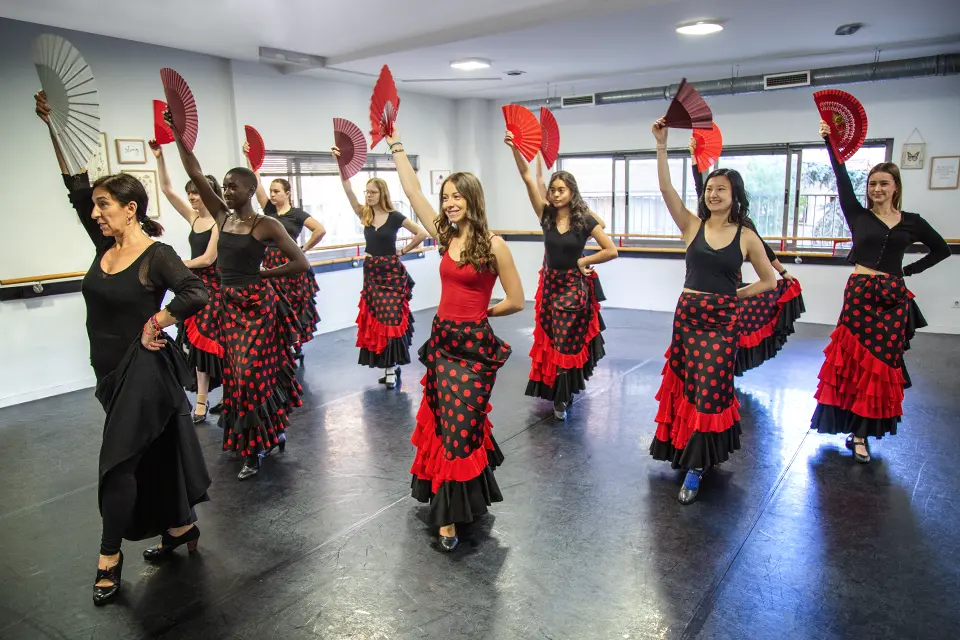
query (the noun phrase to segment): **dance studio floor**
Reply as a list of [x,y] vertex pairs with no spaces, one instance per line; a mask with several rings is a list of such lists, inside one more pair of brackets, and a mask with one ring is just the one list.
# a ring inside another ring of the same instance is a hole
[[[706,478],[697,503],[684,507],[675,500],[682,476],[646,453],[654,430],[655,402],[670,321],[669,314],[605,309],[607,356],[565,424],[553,421],[551,404],[524,397],[532,324],[530,305],[521,315],[493,321],[497,333],[515,348],[492,394],[494,432],[507,458],[496,476],[506,499],[463,535],[462,547],[450,556],[434,549],[432,534],[422,522],[426,508],[407,496],[413,449],[408,440],[420,398],[420,363],[405,368],[401,390],[378,388],[376,372],[357,367],[352,329],[319,336],[306,346],[305,405],[294,417],[286,453],[265,459],[260,476],[241,484],[235,478],[241,464],[220,453],[221,435],[212,422],[198,427],[213,480],[212,501],[199,507],[200,552],[189,558],[182,548],[166,566],[148,566],[139,554],[148,543],[127,543],[120,601],[98,610],[90,600],[100,533],[95,484],[102,413],[90,390],[0,410],[0,438],[7,453],[0,470],[0,638],[119,638],[584,639],[705,638],[746,639],[955,638],[960,624],[960,547],[958,543],[960,466],[960,336],[918,335],[907,360],[915,387],[907,391],[901,434],[875,444],[870,466],[854,464],[841,438],[807,432],[816,380],[829,327],[803,324],[778,357],[740,380],[744,448]],[[417,345],[426,338],[432,312],[417,313]]]

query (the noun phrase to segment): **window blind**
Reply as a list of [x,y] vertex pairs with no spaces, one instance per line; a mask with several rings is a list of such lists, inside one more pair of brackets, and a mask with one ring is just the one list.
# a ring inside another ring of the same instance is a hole
[[[261,175],[298,176],[310,176],[339,175],[339,168],[333,154],[325,152],[268,151],[260,170]],[[396,167],[392,155],[382,154],[369,154],[362,171],[395,171]],[[411,163],[415,170],[419,170],[418,156],[408,155]]]

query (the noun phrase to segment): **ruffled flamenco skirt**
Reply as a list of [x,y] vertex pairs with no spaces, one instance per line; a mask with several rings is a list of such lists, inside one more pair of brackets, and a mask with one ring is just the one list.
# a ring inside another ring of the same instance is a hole
[[891,276],[851,274],[844,292],[844,305],[838,323],[824,352],[825,361],[820,370],[818,388],[815,395],[818,403],[811,421],[811,427],[821,433],[840,434],[880,438],[887,434],[895,434],[903,413],[902,404],[905,389],[911,384],[903,359],[916,330],[928,325],[901,277]]
[[207,491],[211,483],[183,388],[193,374],[182,355],[171,341],[156,353],[143,347],[138,338],[130,347],[117,367],[98,382],[95,393],[106,413],[99,462],[98,503],[102,509],[102,491],[111,471],[124,462],[140,454],[140,460],[136,469],[137,495],[133,514],[123,536],[127,540],[141,540],[159,535],[172,526],[178,526],[195,521],[192,510],[196,504],[209,500]]
[[[220,316],[221,312],[220,293],[221,289],[217,268],[215,264],[208,267],[193,269],[193,273],[201,279],[208,291],[209,301],[201,311],[184,322],[178,324],[178,333],[175,343],[185,354],[188,366],[192,369],[206,374],[210,377],[209,390],[213,390],[221,386],[223,347],[220,343]],[[197,392],[196,378],[191,378],[190,384],[185,387],[188,391]]]
[[604,341],[601,332],[605,327],[600,312],[600,300],[597,294],[598,279],[595,274],[586,278],[578,269],[556,270],[544,266],[541,271],[540,283],[535,298],[535,316],[534,343],[529,354],[532,361],[526,395],[569,404],[576,393],[583,391],[598,361],[605,356]]
[[[299,324],[298,338],[301,345],[312,340],[320,320],[316,305],[316,296],[319,291],[319,286],[312,270],[284,277],[271,279],[271,285],[286,298],[293,312],[293,316]],[[268,270],[285,265],[289,261],[279,248],[272,246],[268,246],[263,261],[263,267]]]
[[503,500],[493,472],[503,462],[504,457],[492,435],[492,425],[488,417],[491,407],[489,399],[499,370],[511,354],[511,347],[495,336],[486,318],[475,321],[455,321],[434,317],[430,339],[419,349],[419,359],[428,369],[421,382],[424,389],[411,441],[417,450],[412,467],[411,493],[419,502],[430,502],[429,522],[433,527],[468,522],[485,513],[492,503]]
[[223,314],[222,332],[225,351],[223,407],[220,424],[223,430],[223,450],[239,452],[241,456],[256,455],[278,443],[279,437],[289,426],[289,415],[293,409],[302,405],[302,389],[295,376],[294,351],[298,344],[299,326],[293,311],[283,295],[277,292],[269,281],[264,280],[244,286],[224,286],[222,292]]
[[782,278],[774,290],[739,301],[740,336],[735,369],[735,376],[742,376],[746,371],[755,368],[776,356],[788,339],[795,331],[795,322],[805,310],[800,283],[796,280],[790,281]]
[[662,383],[656,396],[659,406],[656,418],[657,428],[649,451],[653,458],[670,462],[674,469],[705,469],[725,461],[739,448],[741,431],[739,405],[733,382],[739,333],[737,296],[683,292],[679,300],[674,319],[673,338],[666,354]]
[[397,255],[384,256],[366,256],[363,265],[363,285],[356,322],[358,329],[356,346],[360,349],[359,364],[374,368],[386,369],[410,363],[410,350],[414,329],[414,319],[410,307],[414,282]]

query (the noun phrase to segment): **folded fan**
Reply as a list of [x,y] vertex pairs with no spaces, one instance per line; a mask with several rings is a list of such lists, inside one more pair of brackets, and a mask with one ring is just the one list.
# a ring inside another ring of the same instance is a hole
[[716,161],[720,156],[722,149],[722,135],[720,130],[714,121],[711,129],[694,129],[693,136],[696,141],[696,145],[694,157],[698,168],[701,172],[709,169]]
[[540,150],[542,138],[542,129],[534,114],[528,109],[520,105],[510,104],[502,107],[507,129],[513,134],[513,143],[527,161],[532,161],[536,154]]
[[43,92],[50,110],[50,124],[71,174],[79,174],[85,169],[90,159],[99,147],[100,121],[99,114],[99,99],[95,79],[89,66],[76,48],[68,41],[58,36],[43,33],[33,42],[33,58]]
[[393,126],[396,120],[400,104],[400,100],[393,77],[388,66],[384,64],[376,83],[371,98],[370,110],[371,140],[370,148],[372,149],[384,138],[393,134]]
[[337,160],[343,178],[348,179],[357,174],[363,167],[366,161],[367,153],[364,135],[357,125],[348,120],[341,118],[334,118],[333,122],[335,145],[340,149],[340,155]]
[[250,149],[248,155],[251,165],[254,171],[258,171],[261,167],[265,157],[265,147],[264,142],[261,136],[255,128],[245,124],[245,136]]
[[828,140],[840,162],[844,163],[857,152],[866,139],[868,124],[866,113],[861,103],[852,95],[843,91],[832,89],[815,92],[813,96],[822,119],[830,125],[830,133]]
[[695,129],[711,129],[713,117],[712,111],[697,91],[683,77],[677,92],[664,117],[666,126],[672,128]]
[[558,124],[554,116],[550,110],[542,106],[540,113],[540,120],[542,140],[541,139],[540,151],[547,169],[551,169],[556,161],[558,155],[560,143],[560,134]]
[[167,104],[159,100],[153,100],[154,126],[154,138],[153,142],[158,145],[162,145],[170,143],[174,141],[173,132],[164,120],[164,113],[167,108]]
[[192,93],[187,83],[174,69],[164,68],[160,70],[161,79],[168,108],[171,112],[173,120],[173,125],[186,148],[192,152],[197,140],[198,130],[198,121],[196,103]]

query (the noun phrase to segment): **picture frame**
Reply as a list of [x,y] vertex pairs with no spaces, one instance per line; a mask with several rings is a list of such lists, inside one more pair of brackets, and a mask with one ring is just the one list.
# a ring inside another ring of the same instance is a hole
[[918,170],[923,169],[925,161],[926,149],[925,151],[926,143],[903,143],[900,166],[901,170]]
[[929,183],[928,188],[932,190],[947,190],[960,188],[960,156],[940,156],[931,158],[930,167]]
[[145,140],[141,139],[116,138],[115,142],[118,164],[147,164],[147,148]]
[[88,163],[87,168],[88,177],[91,184],[101,177],[108,175],[111,173],[110,166],[106,132],[100,132],[99,137],[99,142],[97,151],[92,155]]
[[431,195],[439,195],[441,187],[443,183],[450,174],[450,170],[431,170],[430,174],[431,180]]
[[159,204],[159,191],[158,187],[157,174],[155,170],[123,170],[123,172],[137,178],[144,186],[147,192],[148,198],[147,217],[155,219],[160,217]]

